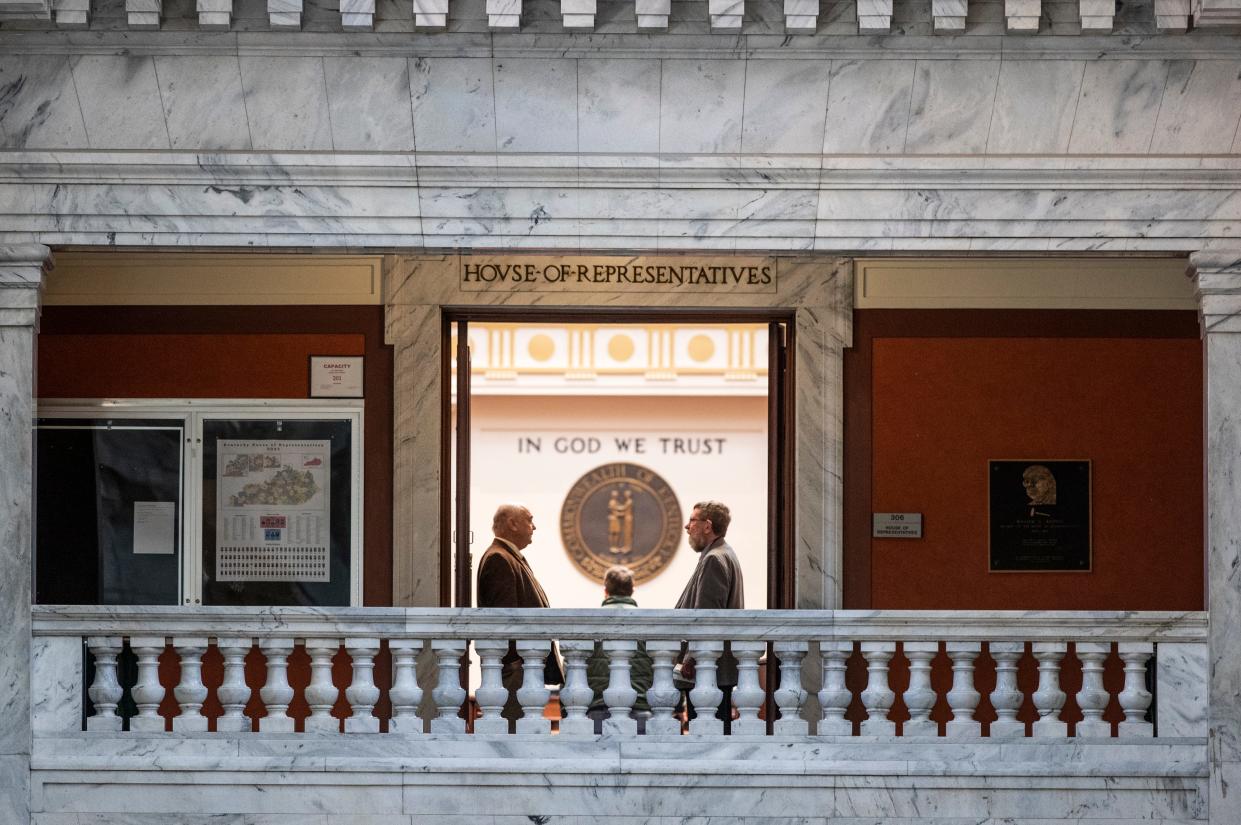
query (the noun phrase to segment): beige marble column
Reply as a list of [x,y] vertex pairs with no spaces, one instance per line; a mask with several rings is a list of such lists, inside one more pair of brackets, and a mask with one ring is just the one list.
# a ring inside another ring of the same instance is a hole
[[32,492],[32,422],[34,387],[34,346],[44,268],[49,262],[49,249],[41,245],[0,246],[0,823],[28,823],[30,819],[29,773],[32,744],[31,707]]
[[1241,822],[1241,721],[1241,650],[1235,642],[1236,629],[1241,626],[1241,580],[1235,573],[1241,561],[1241,355],[1241,246],[1234,250],[1196,254],[1190,257],[1196,277],[1205,354],[1205,456],[1207,567],[1207,595],[1210,618],[1209,643],[1210,669],[1209,709],[1210,819],[1212,825]]

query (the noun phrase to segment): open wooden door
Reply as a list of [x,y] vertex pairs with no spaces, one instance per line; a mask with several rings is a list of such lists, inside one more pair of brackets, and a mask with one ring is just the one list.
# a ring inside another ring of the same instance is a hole
[[[768,550],[767,609],[794,609],[794,564],[793,549],[795,486],[793,461],[792,358],[792,329],[789,321],[773,321],[769,323],[768,406]],[[766,695],[765,717],[769,734],[772,730],[777,711],[773,693],[778,685],[779,664],[774,654],[773,646],[768,644],[765,673]]]

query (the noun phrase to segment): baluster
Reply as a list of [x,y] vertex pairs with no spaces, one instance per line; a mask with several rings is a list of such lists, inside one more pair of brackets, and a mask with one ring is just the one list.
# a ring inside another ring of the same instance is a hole
[[807,694],[802,685],[801,668],[808,646],[806,641],[774,642],[773,650],[779,661],[780,685],[773,695],[774,700],[779,709],[780,717],[773,723],[773,734],[778,735],[807,735],[809,726],[808,721],[800,717],[800,711]]
[[431,719],[431,734],[460,734],[465,732],[465,720],[458,716],[462,704],[467,696],[466,690],[461,686],[460,663],[467,650],[468,644],[465,640],[447,639],[432,640],[432,649],[435,655],[438,667],[438,677],[432,695],[436,708],[436,716]]
[[1058,738],[1067,736],[1067,724],[1059,719],[1058,715],[1066,700],[1066,693],[1060,688],[1059,679],[1060,667],[1067,650],[1067,642],[1039,642],[1033,644],[1033,654],[1038,661],[1039,677],[1038,687],[1033,697],[1039,716],[1032,726],[1032,736],[1039,738]]
[[609,717],[604,720],[602,729],[604,734],[619,734],[633,736],[637,734],[637,721],[629,717],[632,707],[637,698],[637,691],[632,687],[631,674],[631,661],[637,650],[637,642],[632,640],[611,640],[603,642],[602,646],[609,659],[609,679],[607,688],[603,691],[603,697],[608,709]]
[[223,680],[217,691],[217,697],[223,708],[223,713],[216,721],[216,732],[247,732],[252,730],[251,720],[244,715],[244,708],[249,699],[251,692],[245,681],[245,658],[252,646],[252,639],[247,637],[219,637],[217,641],[217,646],[221,653],[224,664]]
[[201,659],[208,645],[208,639],[204,637],[174,637],[173,642],[176,651],[180,658],[181,677],[179,684],[174,687],[173,693],[180,706],[180,714],[173,718],[173,730],[179,732],[206,732],[208,728],[208,720],[201,712],[203,702],[207,699],[208,691],[202,681],[201,670]]
[[287,661],[294,648],[294,640],[290,638],[267,638],[260,640],[259,646],[266,659],[266,678],[264,686],[260,690],[260,697],[266,709],[266,715],[259,719],[259,729],[261,733],[278,732],[293,732],[295,728],[295,721],[288,713],[288,708],[294,697],[294,691],[287,680]]
[[938,736],[938,723],[931,720],[930,716],[936,702],[937,696],[931,685],[931,662],[938,652],[938,642],[905,642],[902,649],[909,661],[910,679],[909,686],[904,695],[904,700],[911,718],[902,724],[902,736]]
[[352,659],[352,681],[344,693],[352,709],[351,715],[344,720],[344,728],[346,733],[379,733],[379,718],[373,715],[373,710],[380,697],[380,692],[374,681],[374,660],[380,647],[379,638],[364,638],[346,639],[345,643],[346,649]]
[[724,647],[722,641],[703,640],[690,643],[690,651],[695,661],[695,687],[688,693],[697,715],[689,724],[689,733],[695,735],[723,735],[723,721],[714,717],[724,694],[717,686],[717,661]]
[[895,700],[895,695],[888,683],[889,662],[895,651],[895,643],[888,641],[882,642],[862,642],[861,649],[867,663],[868,679],[867,685],[861,697],[868,715],[861,725],[861,735],[870,736],[895,736],[895,723],[888,718],[888,712]]
[[818,692],[818,699],[824,716],[818,725],[818,734],[824,736],[852,736],[854,723],[844,718],[853,695],[846,686],[847,660],[853,651],[853,643],[849,641],[825,641],[820,644],[823,669],[822,689]]
[[1118,653],[1124,664],[1125,679],[1124,688],[1118,698],[1126,718],[1118,724],[1118,736],[1142,738],[1152,737],[1154,733],[1153,724],[1145,720],[1145,714],[1152,701],[1152,695],[1146,688],[1146,678],[1148,663],[1153,654],[1153,646],[1150,642],[1122,643],[1118,644]]
[[738,683],[733,692],[733,700],[738,709],[738,719],[733,722],[731,730],[734,735],[764,735],[766,731],[766,721],[758,719],[758,711],[765,701],[765,694],[759,683],[758,670],[758,661],[766,649],[766,642],[733,642],[731,650],[738,663]]
[[1081,737],[1111,737],[1111,725],[1102,718],[1110,697],[1103,685],[1104,662],[1110,651],[1110,643],[1102,642],[1078,642],[1075,647],[1077,656],[1082,665],[1082,686],[1077,696],[1077,702],[1084,718],[1076,724],[1076,736]]
[[652,711],[652,718],[647,722],[646,731],[647,735],[679,735],[681,731],[681,722],[672,715],[679,701],[681,692],[674,684],[672,672],[674,661],[681,649],[680,641],[664,640],[648,640],[647,651],[652,660],[652,686],[647,692],[647,699]]
[[94,712],[86,721],[86,730],[91,731],[121,731],[123,719],[117,713],[117,706],[123,694],[123,690],[117,678],[117,657],[122,649],[122,639],[118,637],[88,637],[87,646],[93,656],[95,671],[92,683],[88,690],[89,697],[94,706]]
[[165,731],[165,720],[157,713],[166,691],[159,681],[159,657],[165,649],[165,637],[131,637],[130,645],[137,658],[138,671],[136,683],[131,692],[138,709],[138,714],[130,719],[130,731]]
[[559,730],[561,735],[593,735],[593,721],[586,714],[593,697],[587,676],[588,661],[594,651],[594,642],[590,640],[568,640],[560,642],[560,648],[565,660],[565,684],[559,696],[565,709],[565,716],[560,722]]
[[509,640],[497,639],[481,639],[474,642],[474,648],[480,658],[481,684],[475,691],[475,698],[479,706],[480,717],[474,720],[473,730],[476,735],[489,734],[508,734],[510,722],[501,715],[508,698],[508,691],[502,680],[502,658],[509,650]]
[[990,726],[990,734],[991,738],[1024,736],[1026,726],[1016,718],[1024,697],[1017,685],[1018,661],[1024,651],[1024,642],[989,642],[989,652],[995,662],[996,672],[996,685],[991,695],[991,703],[998,717]]
[[416,713],[424,695],[416,680],[416,659],[423,646],[422,640],[412,639],[394,639],[389,641],[389,649],[392,660],[393,677],[389,695],[392,710],[388,725],[388,733],[405,734],[415,734],[423,732],[422,720],[418,718]]
[[332,682],[332,659],[339,650],[340,644],[337,639],[321,638],[306,639],[305,648],[311,660],[311,680],[303,693],[310,709],[310,714],[304,721],[304,732],[334,733],[340,731],[340,722],[330,714],[339,694],[339,690]]
[[550,641],[545,640],[516,640],[517,653],[522,657],[523,681],[517,692],[517,698],[522,708],[523,714],[516,724],[516,732],[520,734],[531,734],[546,733],[550,732],[550,723],[542,716],[550,695],[544,684],[545,665],[550,649]]
[[947,737],[974,737],[981,736],[981,724],[973,718],[973,714],[981,698],[974,685],[975,661],[980,654],[981,646],[977,641],[954,641],[946,643],[946,651],[952,661],[953,680],[951,689],[946,697],[954,717],[946,723],[945,732]]

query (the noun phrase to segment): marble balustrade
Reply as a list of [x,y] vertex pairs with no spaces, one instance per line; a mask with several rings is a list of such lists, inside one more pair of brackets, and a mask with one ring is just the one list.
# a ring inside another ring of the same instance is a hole
[[[653,662],[654,683],[646,695],[653,712],[646,735],[680,735],[673,667],[684,645],[697,661],[697,682],[689,696],[699,708],[720,700],[715,667],[728,642],[739,666],[732,735],[908,737],[1171,738],[1206,736],[1206,621],[1203,613],[815,611],[634,611],[619,619],[612,610],[387,609],[37,607],[34,616],[34,689],[42,699],[33,712],[36,735],[106,732],[244,733],[343,733],[465,734],[468,722],[457,713],[467,698],[459,664],[472,645],[482,677],[473,695],[481,714],[473,722],[474,735],[508,735],[500,664],[512,639],[525,667],[516,698],[524,711],[517,734],[549,734],[554,724],[542,715],[551,693],[543,683],[543,662],[555,638],[566,667],[559,735],[593,735],[586,665],[599,641],[610,666],[608,735],[637,735],[628,713],[637,697],[628,677],[640,641]],[[262,685],[247,684],[245,659],[257,647],[265,659]],[[704,713],[688,724],[689,737],[723,733],[721,723]],[[293,655],[309,660],[309,682],[296,690],[289,679]],[[210,690],[203,679],[204,658],[215,647],[223,670]],[[124,687],[118,677],[118,659],[126,647],[136,661],[136,677]],[[759,679],[769,654],[780,674],[768,697]],[[1023,659],[1029,672],[1037,662],[1037,686],[1022,688],[1018,676]],[[256,695],[266,711],[255,726],[243,712]],[[118,712],[126,686],[136,711],[125,720]],[[949,707],[952,717],[942,727],[932,716],[937,703]],[[299,699],[310,709],[298,725],[288,709]],[[768,699],[779,712],[770,726],[759,714]],[[988,723],[974,713],[985,697],[995,714]],[[333,676],[333,662],[348,662],[348,684]],[[177,662],[175,685],[160,670],[171,656]],[[1071,694],[1079,713],[1071,720],[1060,714]],[[391,677],[378,684],[374,671],[382,658]],[[212,720],[202,710],[211,698],[223,709]],[[93,678],[85,686],[84,646],[93,665]],[[168,723],[161,711],[171,701],[180,709]],[[1035,722],[1018,718],[1023,705],[1034,707]],[[865,717],[855,726],[851,703],[865,708]],[[332,713],[343,701],[350,709],[343,719]],[[386,723],[374,711],[386,699]],[[83,715],[83,690],[94,707]],[[989,675],[975,683],[975,667]]]

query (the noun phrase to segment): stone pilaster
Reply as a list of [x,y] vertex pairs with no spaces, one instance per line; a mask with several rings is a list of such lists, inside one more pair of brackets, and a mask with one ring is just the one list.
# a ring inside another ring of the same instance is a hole
[[0,246],[0,822],[28,823],[30,819],[29,773],[32,742],[31,704],[32,494],[32,421],[34,386],[34,347],[43,272],[49,260],[49,250],[43,245]]
[[1235,642],[1236,627],[1241,626],[1241,580],[1235,572],[1241,561],[1241,351],[1241,247],[1231,250],[1191,255],[1198,295],[1205,354],[1205,461],[1207,524],[1207,594],[1210,617],[1209,644],[1210,668],[1209,710],[1210,822],[1214,825],[1241,822],[1241,698],[1241,650]]

